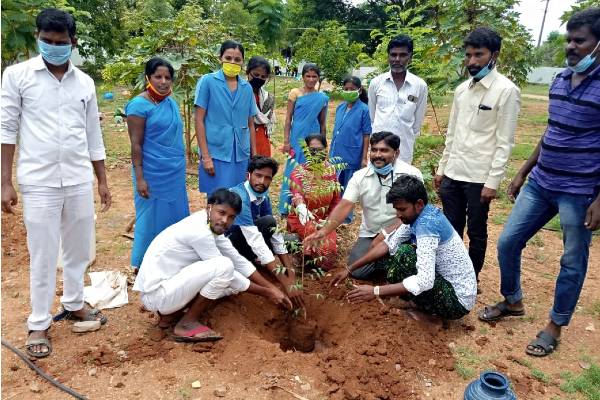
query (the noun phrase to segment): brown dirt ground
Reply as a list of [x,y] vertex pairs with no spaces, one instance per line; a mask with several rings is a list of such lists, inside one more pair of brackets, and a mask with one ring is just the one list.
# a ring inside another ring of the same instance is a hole
[[[207,321],[226,338],[213,345],[176,344],[155,327],[156,317],[140,310],[137,293],[130,292],[130,304],[118,309],[104,310],[110,321],[100,331],[84,335],[72,334],[68,322],[59,322],[52,327],[51,336],[54,349],[52,356],[35,362],[63,383],[92,399],[216,399],[216,389],[228,399],[460,399],[468,382],[485,369],[498,369],[509,376],[520,399],[581,399],[576,395],[567,395],[560,390],[561,372],[581,373],[580,361],[588,357],[598,363],[600,359],[600,295],[600,241],[595,237],[590,252],[589,271],[572,324],[564,332],[558,352],[544,359],[534,359],[525,355],[524,348],[546,322],[562,250],[561,240],[557,232],[543,230],[534,245],[527,246],[523,259],[523,285],[526,296],[527,315],[490,326],[477,321],[475,312],[437,332],[408,319],[400,309],[374,302],[354,306],[344,300],[345,288],[327,289],[328,278],[307,283],[307,293],[326,294],[325,300],[308,297],[308,315],[318,326],[316,348],[311,354],[282,349],[279,343],[287,343],[286,314],[261,298],[246,294],[224,299],[207,314]],[[26,338],[26,320],[29,310],[28,255],[21,213],[16,216],[2,215],[2,255],[1,278],[2,300],[2,337],[22,349]],[[97,215],[97,259],[91,271],[110,270],[128,271],[131,241],[121,235],[133,214],[130,173],[126,162],[110,162],[108,172],[109,182],[113,196],[113,206],[107,213]],[[2,399],[65,399],[66,395],[40,379],[11,352],[1,348]],[[495,244],[502,226],[490,223],[490,236],[486,266],[482,274],[482,294],[475,309],[498,300],[499,276]],[[343,262],[358,228],[358,221],[339,231],[339,261]],[[192,210],[202,209],[205,199],[190,185],[189,192]],[[494,203],[490,217],[507,212]],[[201,388],[192,390],[191,383],[200,380]],[[42,392],[33,394],[30,385],[37,385]],[[61,288],[59,281],[56,300],[57,310]],[[446,106],[439,120],[445,120]],[[279,192],[275,186],[272,197]]]

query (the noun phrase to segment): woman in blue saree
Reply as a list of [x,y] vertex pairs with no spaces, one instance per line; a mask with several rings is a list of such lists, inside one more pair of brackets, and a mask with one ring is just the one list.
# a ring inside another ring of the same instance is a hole
[[301,88],[296,88],[291,90],[288,97],[286,119],[284,127],[284,139],[283,152],[290,156],[286,164],[279,200],[279,214],[286,216],[289,212],[291,197],[289,186],[289,180],[291,173],[296,165],[304,163],[305,159],[302,147],[305,138],[311,134],[319,133],[326,137],[326,121],[328,98],[324,93],[317,91],[317,85],[320,80],[320,70],[316,64],[308,63],[302,67],[302,78],[305,85]]
[[164,229],[189,215],[189,207],[186,186],[186,164],[183,140],[183,126],[178,106],[174,99],[170,97],[174,75],[173,67],[165,60],[158,58],[152,58],[145,65],[146,90],[129,102],[125,109],[130,140],[133,168],[134,199],[136,214],[133,248],[130,262],[136,273],[139,268],[146,251],[152,240]]

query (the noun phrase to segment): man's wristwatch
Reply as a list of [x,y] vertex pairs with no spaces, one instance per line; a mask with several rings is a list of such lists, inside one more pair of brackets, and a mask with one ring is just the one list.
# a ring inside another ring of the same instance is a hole
[[376,297],[379,297],[380,295],[380,286],[376,286],[373,288],[373,292]]

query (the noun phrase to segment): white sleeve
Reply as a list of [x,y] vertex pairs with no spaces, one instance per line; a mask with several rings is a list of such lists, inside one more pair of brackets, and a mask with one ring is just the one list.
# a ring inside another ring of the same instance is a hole
[[389,254],[394,255],[395,254],[399,245],[409,240],[411,236],[410,226],[405,224],[401,224],[396,230],[385,237],[384,241],[387,245],[389,249]]
[[88,145],[88,150],[91,161],[95,161],[104,160],[106,157],[105,151],[99,119],[98,110],[95,87],[93,81],[91,83],[91,88],[92,94],[90,98],[87,102],[86,111],[86,133]]
[[251,249],[256,254],[261,265],[265,265],[272,262],[276,259],[266,243],[262,235],[256,226],[252,225],[253,226],[240,226],[243,235]]
[[426,113],[426,109],[428,97],[428,90],[427,86],[424,82],[421,89],[416,109],[415,118],[412,129],[414,136],[418,136],[420,134],[420,130]]
[[376,85],[377,81],[373,80],[370,84],[368,90],[368,106],[371,123],[372,124],[373,124],[375,116],[376,106],[376,94],[377,90]]
[[246,278],[253,274],[256,270],[253,264],[244,257],[237,251],[228,238],[223,235],[219,235],[215,241],[220,252],[224,256],[232,260],[234,267],[234,269]]
[[439,237],[428,236],[426,237],[417,237],[417,247],[416,251],[417,257],[416,265],[417,271],[417,275],[413,275],[406,278],[402,282],[405,288],[411,293],[416,296],[434,287],[436,253],[439,242]]
[[272,235],[271,240],[271,245],[272,243],[274,253],[279,255],[284,254],[288,254],[287,247],[286,249],[284,238],[282,233],[278,232],[277,232]]
[[2,78],[1,101],[2,116],[1,123],[1,144],[16,144],[21,112],[21,101],[22,101],[15,74],[13,73],[14,68],[7,67]]

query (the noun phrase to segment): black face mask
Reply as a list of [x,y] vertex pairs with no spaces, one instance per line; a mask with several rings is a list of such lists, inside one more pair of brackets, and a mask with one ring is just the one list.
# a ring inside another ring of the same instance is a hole
[[259,78],[255,77],[251,77],[253,78],[249,80],[249,82],[254,90],[257,91],[265,84],[266,80]]

